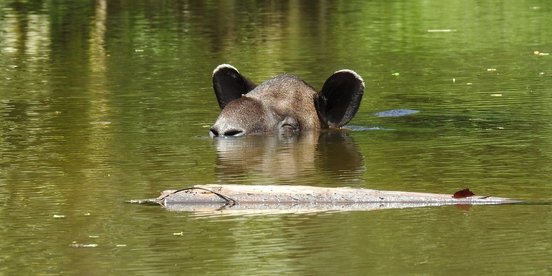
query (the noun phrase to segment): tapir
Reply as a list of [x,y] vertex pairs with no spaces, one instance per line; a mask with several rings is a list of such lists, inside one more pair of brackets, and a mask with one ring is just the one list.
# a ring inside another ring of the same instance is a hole
[[346,69],[337,71],[327,79],[319,93],[310,85],[296,76],[287,74],[280,75],[266,81],[257,86],[252,81],[245,77],[234,67],[228,64],[221,64],[214,69],[212,78],[214,91],[219,105],[222,110],[218,118],[210,130],[210,137],[223,137],[273,133],[289,134],[325,128],[340,128],[349,122],[357,112],[364,92],[364,82],[361,76],[354,71]]

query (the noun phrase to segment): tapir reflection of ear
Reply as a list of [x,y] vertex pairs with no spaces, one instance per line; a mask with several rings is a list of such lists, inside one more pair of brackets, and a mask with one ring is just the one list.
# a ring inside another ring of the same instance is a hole
[[221,64],[214,69],[213,74],[213,86],[220,108],[222,109],[231,101],[240,97],[255,88],[255,84],[240,74],[238,70],[231,65],[227,64]]
[[330,127],[335,128],[340,127],[348,123],[354,116],[358,110],[364,91],[364,81],[357,73],[351,70],[341,70],[336,72],[326,80],[320,93],[317,103],[317,111],[322,120]]

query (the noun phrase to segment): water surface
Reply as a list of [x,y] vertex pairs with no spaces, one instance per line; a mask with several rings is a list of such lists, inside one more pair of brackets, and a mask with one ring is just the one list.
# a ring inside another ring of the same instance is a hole
[[[552,7],[545,1],[227,1],[7,1],[0,3],[0,259],[0,274],[277,274],[542,274],[552,273],[549,257],[552,253],[552,209],[548,204],[423,208],[362,212],[220,217],[199,217],[155,207],[124,204],[127,199],[153,197],[163,190],[204,183],[289,184],[448,193],[467,187],[476,193],[548,203],[552,200],[552,70],[552,21]],[[231,63],[256,83],[283,72],[297,74],[318,89],[334,71],[349,67],[365,78],[366,90],[359,112],[346,130],[321,134],[306,133],[295,137],[256,137],[233,140],[210,139],[207,130],[220,112],[211,86],[211,72],[219,63]],[[407,116],[378,116],[379,112],[398,109],[419,111]]]

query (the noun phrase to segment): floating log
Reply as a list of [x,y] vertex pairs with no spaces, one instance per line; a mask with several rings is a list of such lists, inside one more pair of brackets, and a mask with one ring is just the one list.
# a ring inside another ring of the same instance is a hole
[[131,200],[130,203],[148,203],[158,204],[171,211],[186,211],[201,215],[231,215],[254,214],[303,213],[330,211],[362,211],[397,208],[406,208],[451,205],[479,205],[519,203],[520,201],[507,198],[474,195],[468,190],[463,190],[464,195],[468,191],[467,197],[459,197],[458,192],[454,194],[440,194],[396,191],[387,191],[359,188],[331,188],[307,186],[272,185],[230,185],[208,184],[206,185],[195,185],[191,187],[178,190],[165,190],[157,199],[137,200]]

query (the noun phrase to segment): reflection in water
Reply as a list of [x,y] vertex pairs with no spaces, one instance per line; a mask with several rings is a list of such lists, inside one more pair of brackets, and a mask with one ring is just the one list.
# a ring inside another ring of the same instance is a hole
[[[428,208],[340,214],[288,215],[258,218],[213,218],[201,220],[155,208],[132,208],[123,205],[124,199],[151,196],[162,190],[194,183],[284,183],[440,192],[451,191],[467,184],[476,192],[517,198],[546,199],[552,198],[551,56],[534,53],[550,53],[552,10],[542,1],[324,1],[189,1],[111,0],[39,1],[0,0],[0,255],[0,275],[64,274],[229,274],[273,274],[290,271],[308,274],[496,274],[502,272],[522,274],[551,274],[550,206],[518,206],[476,207],[465,213],[454,208]],[[219,113],[210,83],[212,68],[219,63],[233,63],[258,81],[283,72],[299,74],[319,88],[329,73],[342,68],[352,68],[366,78],[366,96],[348,132],[309,134],[292,137],[250,137],[239,140],[209,140],[206,127]],[[401,108],[420,110],[418,115],[399,117],[394,113],[379,117],[373,112]],[[99,244],[98,248],[78,249],[67,246],[73,242]],[[436,29],[449,29],[455,32],[427,32]],[[185,236],[171,235],[183,231]]]
[[167,204],[163,206],[167,211],[182,212],[187,212],[191,216],[198,217],[253,216],[293,215],[302,215],[319,213],[352,212],[360,212],[381,211],[389,209],[402,209],[432,207],[441,207],[451,205],[468,210],[473,205],[469,204],[465,204],[426,202],[404,202],[366,203],[329,203],[262,203],[240,204],[234,206],[228,207],[221,204],[195,204],[183,203]]
[[250,182],[249,176],[256,175],[278,182],[316,185],[303,181],[314,178],[318,175],[322,178],[339,179],[351,182],[357,180],[364,170],[363,158],[352,138],[346,131],[336,130],[307,132],[290,136],[273,135],[267,136],[249,136],[237,138],[215,138],[214,142],[217,149],[217,161],[216,172],[220,181],[229,183],[238,182]]

